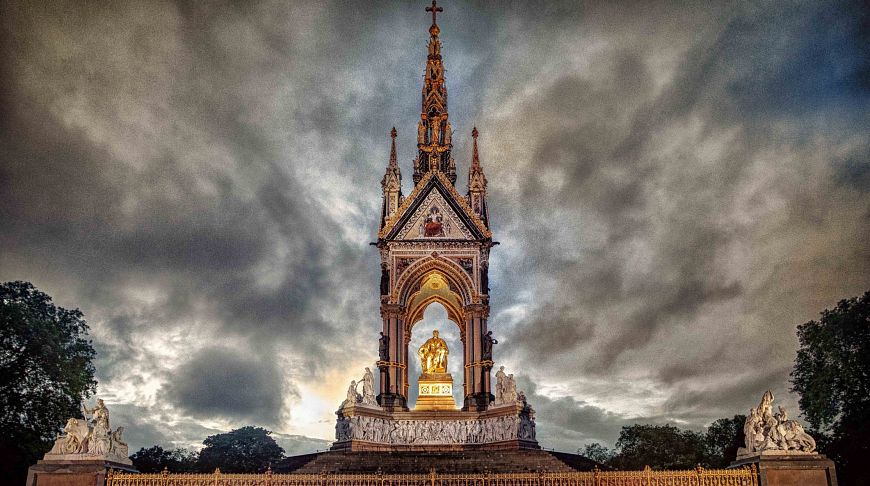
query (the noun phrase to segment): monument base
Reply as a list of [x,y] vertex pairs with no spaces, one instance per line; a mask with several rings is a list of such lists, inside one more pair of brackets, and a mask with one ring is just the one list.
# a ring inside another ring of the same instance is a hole
[[764,451],[764,452],[746,456],[741,456],[729,465],[728,469],[755,465],[759,475],[759,486],[838,486],[834,462],[823,455],[817,454],[799,453],[779,451]]
[[335,451],[452,451],[540,449],[535,436],[534,410],[526,404],[514,403],[480,412],[453,410],[414,410],[406,412],[393,412],[376,407],[358,405],[345,407],[337,411],[336,440],[330,449]]
[[26,482],[26,486],[102,486],[106,484],[106,479],[110,469],[120,470],[137,473],[138,471],[130,465],[116,462],[98,459],[80,459],[78,460],[64,460],[60,461],[50,460],[40,460],[34,465],[29,468]]

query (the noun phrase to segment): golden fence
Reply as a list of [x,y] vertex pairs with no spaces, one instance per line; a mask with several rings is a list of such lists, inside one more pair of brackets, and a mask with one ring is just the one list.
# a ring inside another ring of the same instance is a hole
[[569,472],[454,474],[431,471],[427,474],[278,474],[270,471],[260,474],[224,474],[218,470],[210,474],[184,474],[165,471],[161,473],[131,473],[110,470],[106,480],[106,486],[361,486],[463,486],[468,485],[491,486],[712,486],[758,486],[758,476],[754,465],[750,468],[723,470],[709,470],[699,467],[693,470],[667,471],[654,471],[648,467],[641,471],[609,471]]

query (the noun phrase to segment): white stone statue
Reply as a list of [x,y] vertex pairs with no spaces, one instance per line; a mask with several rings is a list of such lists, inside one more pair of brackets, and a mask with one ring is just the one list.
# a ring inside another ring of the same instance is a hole
[[507,375],[504,371],[504,366],[501,366],[499,370],[495,373],[496,379],[496,383],[495,392],[496,390],[494,405],[501,405],[505,404],[504,394],[505,388],[505,383]]
[[90,409],[83,404],[81,408],[83,416],[81,419],[69,418],[62,432],[56,440],[52,448],[43,458],[47,461],[68,461],[101,459],[128,465],[133,465],[128,456],[129,452],[127,443],[122,441],[123,426],[114,431],[110,429],[109,412],[102,399],[97,399],[96,407]]
[[346,399],[341,403],[340,409],[351,406],[355,405],[361,402],[362,398],[357,389],[358,383],[353,379],[348,387]]
[[778,406],[778,413],[774,414],[772,405],[774,398],[773,394],[768,390],[762,397],[759,406],[751,408],[744,424],[745,447],[738,450],[737,454],[738,458],[765,453],[800,454],[810,454],[814,453],[816,446],[815,440],[809,435],[797,421],[789,419],[785,410],[782,406]]
[[365,373],[361,381],[363,384],[363,390],[361,398],[361,402],[363,405],[376,406],[378,405],[376,399],[374,391],[374,382],[373,375],[369,367],[365,367]]
[[505,384],[504,399],[505,403],[512,404],[517,402],[518,398],[518,394],[515,380],[513,374],[509,374],[505,380]]

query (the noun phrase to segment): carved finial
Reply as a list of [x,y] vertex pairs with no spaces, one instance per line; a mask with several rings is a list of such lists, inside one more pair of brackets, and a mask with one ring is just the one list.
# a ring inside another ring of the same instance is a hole
[[391,138],[395,139],[397,136],[397,131],[395,127],[392,127],[392,129],[390,133],[391,137]]
[[476,140],[479,134],[478,130],[477,130],[476,126],[474,126],[472,132],[472,137]]

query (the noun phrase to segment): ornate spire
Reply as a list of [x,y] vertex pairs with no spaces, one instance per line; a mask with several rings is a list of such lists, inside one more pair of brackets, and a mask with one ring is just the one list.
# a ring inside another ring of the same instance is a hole
[[477,169],[480,170],[480,166],[479,155],[478,149],[477,140],[479,133],[475,126],[472,131],[473,145],[472,157],[471,170]]
[[468,183],[468,202],[472,209],[483,221],[488,227],[488,211],[486,201],[487,180],[480,164],[477,140],[479,133],[475,126],[472,131],[473,144],[472,151],[472,160],[469,168]]
[[418,183],[425,173],[432,171],[443,171],[455,185],[455,163],[450,154],[452,146],[452,127],[448,121],[447,104],[447,93],[444,76],[444,70],[441,53],[440,29],[436,22],[436,15],[444,9],[437,6],[436,0],[433,0],[431,7],[427,7],[426,11],[432,13],[432,24],[429,29],[430,37],[428,44],[428,53],[422,93],[421,119],[418,125],[418,157],[415,161],[414,183]]
[[396,142],[397,132],[394,126],[390,132],[391,140],[391,148],[389,162],[384,176],[381,183],[383,191],[383,201],[381,225],[382,227],[392,214],[396,211],[402,200],[401,185],[401,174],[397,163]]
[[396,142],[397,132],[395,127],[393,127],[390,133],[391,139],[392,139],[390,157],[388,165],[388,169],[394,168],[398,171],[397,159],[396,148]]

